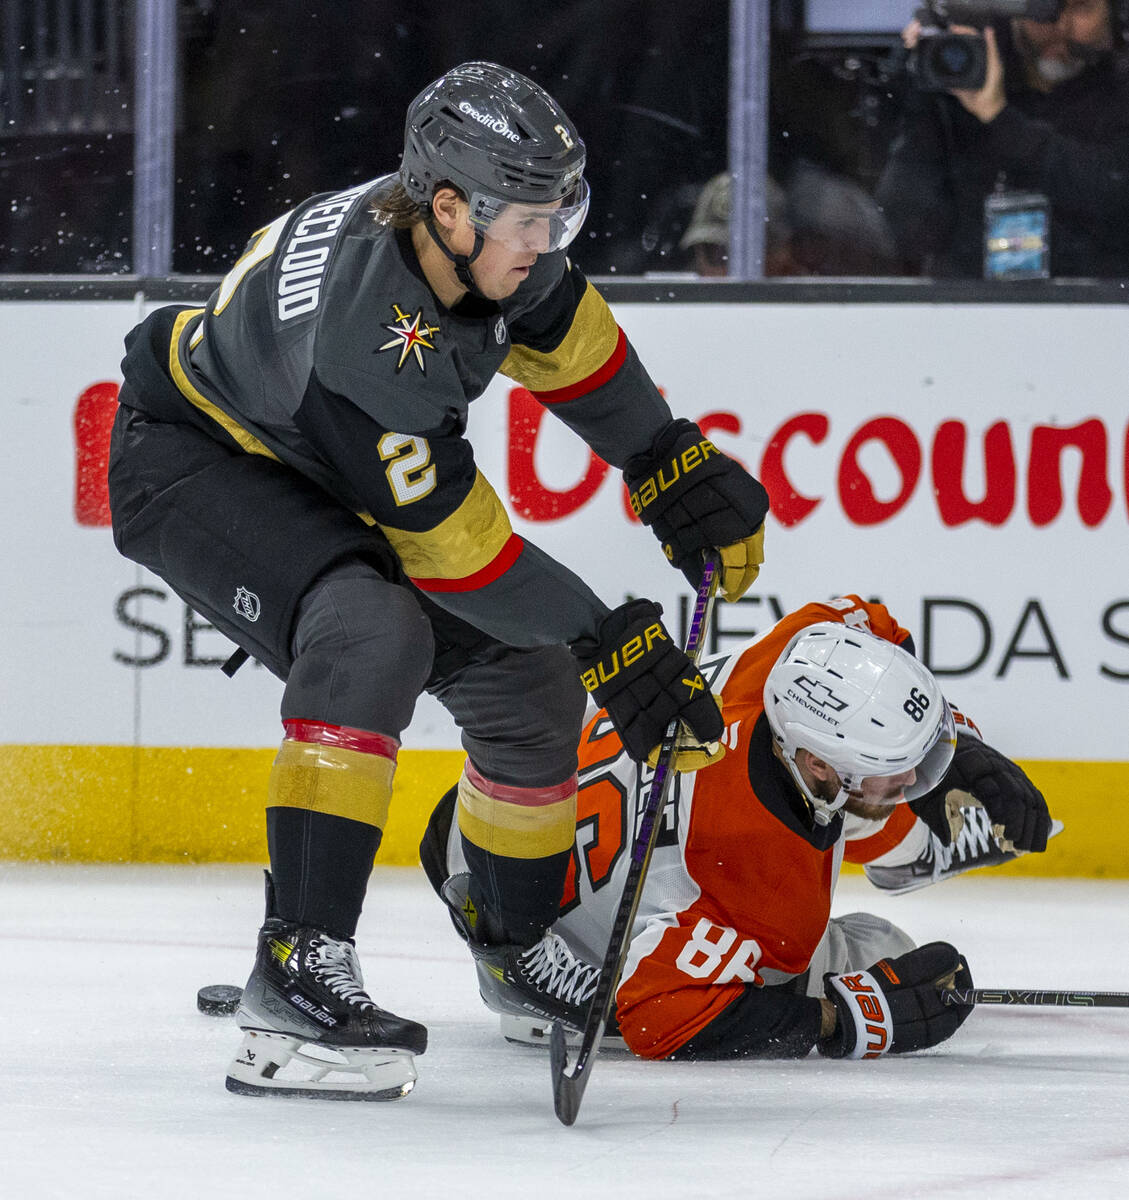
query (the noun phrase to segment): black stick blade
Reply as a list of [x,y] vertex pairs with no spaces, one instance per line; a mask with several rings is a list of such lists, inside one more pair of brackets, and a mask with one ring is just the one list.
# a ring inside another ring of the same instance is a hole
[[554,1106],[557,1117],[566,1126],[573,1125],[577,1116],[583,1091],[583,1078],[578,1081],[571,1078],[566,1072],[568,1064],[565,1032],[560,1022],[553,1022],[550,1039],[550,1056],[554,1095]]

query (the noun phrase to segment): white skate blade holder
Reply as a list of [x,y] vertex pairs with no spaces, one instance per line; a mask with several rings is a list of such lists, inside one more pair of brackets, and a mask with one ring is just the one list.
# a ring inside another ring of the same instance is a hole
[[245,1029],[243,1043],[230,1066],[226,1080],[226,1088],[235,1094],[258,1096],[283,1096],[328,1099],[379,1101],[400,1099],[411,1091],[417,1078],[413,1054],[408,1050],[365,1047],[334,1047],[308,1042],[296,1035],[261,1029]]
[[[501,1035],[510,1043],[540,1047],[548,1050],[550,1042],[551,1023],[540,1022],[537,1018],[503,1013],[498,1015]],[[602,1051],[627,1051],[626,1042],[619,1036],[606,1033],[599,1044]],[[573,1049],[581,1043],[582,1033],[565,1027],[566,1044]]]

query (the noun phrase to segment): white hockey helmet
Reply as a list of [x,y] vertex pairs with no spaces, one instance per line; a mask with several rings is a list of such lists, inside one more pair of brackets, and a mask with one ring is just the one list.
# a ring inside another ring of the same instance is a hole
[[[814,807],[816,820],[825,825],[866,777],[896,775],[914,768],[916,779],[904,794],[910,801],[938,784],[952,760],[956,737],[953,716],[933,674],[908,652],[870,632],[832,622],[810,625],[794,636],[769,673],[764,690],[765,711],[774,737],[794,780]],[[831,802],[815,797],[804,781],[794,757],[801,747],[829,764],[841,778],[841,789]]]

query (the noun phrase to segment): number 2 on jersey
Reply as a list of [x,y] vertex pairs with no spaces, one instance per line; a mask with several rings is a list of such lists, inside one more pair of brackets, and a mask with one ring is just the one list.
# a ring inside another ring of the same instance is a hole
[[431,463],[431,450],[427,440],[421,437],[389,432],[382,437],[377,445],[381,460],[391,460],[386,470],[389,486],[396,504],[402,506],[418,501],[431,493],[437,484],[437,473],[435,465]]

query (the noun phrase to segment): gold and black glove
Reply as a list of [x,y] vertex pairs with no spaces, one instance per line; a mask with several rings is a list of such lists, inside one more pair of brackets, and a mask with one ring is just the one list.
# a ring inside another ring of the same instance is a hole
[[764,521],[770,506],[765,488],[734,460],[718,450],[693,422],[678,418],[657,434],[649,452],[632,457],[622,471],[634,513],[657,535],[668,558],[696,589],[702,577],[702,551],[716,547],[721,559],[720,593],[726,600],[735,600],[745,593],[758,576],[763,559]]
[[721,756],[721,747],[707,745],[718,741],[724,729],[719,704],[696,666],[674,642],[661,621],[662,609],[650,600],[640,599],[628,602],[611,612],[602,622],[595,638],[578,639],[571,647],[581,669],[580,681],[601,707],[605,708],[629,755],[638,762],[646,761],[661,741],[672,719],[679,717],[695,740],[696,757],[676,762],[677,770],[696,769]]

